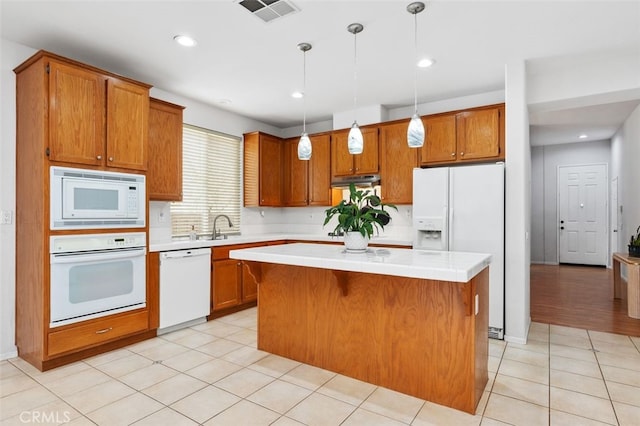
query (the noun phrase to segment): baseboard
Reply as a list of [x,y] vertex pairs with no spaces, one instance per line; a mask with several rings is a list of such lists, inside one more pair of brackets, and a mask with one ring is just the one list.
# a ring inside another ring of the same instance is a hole
[[12,351],[11,349],[9,352],[7,352],[0,354],[0,361],[1,361],[17,357],[18,355],[17,348],[14,344]]

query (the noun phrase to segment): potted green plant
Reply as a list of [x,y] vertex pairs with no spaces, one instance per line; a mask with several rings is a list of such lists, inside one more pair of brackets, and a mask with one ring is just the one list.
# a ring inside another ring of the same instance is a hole
[[640,257],[640,226],[639,226],[636,231],[636,235],[631,235],[630,242],[628,246],[629,256],[636,257]]
[[333,206],[325,211],[326,215],[323,226],[327,225],[332,218],[337,215],[338,221],[334,229],[334,234],[344,233],[345,246],[348,251],[362,251],[366,250],[369,240],[374,233],[377,233],[385,227],[389,222],[391,218],[385,207],[391,208],[397,210],[396,205],[382,203],[381,199],[370,190],[357,189],[353,183],[349,187],[350,194],[348,200],[341,200],[339,204]]

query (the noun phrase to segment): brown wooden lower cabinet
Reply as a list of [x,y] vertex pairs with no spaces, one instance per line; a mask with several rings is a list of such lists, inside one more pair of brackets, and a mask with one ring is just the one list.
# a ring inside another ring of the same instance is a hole
[[257,301],[257,284],[244,265],[244,262],[229,258],[229,251],[239,249],[272,245],[278,242],[261,242],[255,243],[212,247],[211,295],[211,314],[210,318],[214,318],[238,311],[251,306],[255,306]]

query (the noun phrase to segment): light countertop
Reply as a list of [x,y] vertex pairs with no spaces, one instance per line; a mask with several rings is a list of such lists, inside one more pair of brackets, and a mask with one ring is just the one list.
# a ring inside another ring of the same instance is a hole
[[[212,247],[239,244],[285,240],[295,240],[325,242],[343,242],[343,237],[331,237],[326,234],[307,234],[285,233],[270,233],[268,234],[238,235],[231,235],[228,239],[208,240],[204,239],[192,241],[187,239],[183,239],[165,242],[153,242],[149,244],[149,251],[151,252],[179,250],[206,247]],[[410,239],[406,239],[382,235],[380,236],[375,236],[371,239],[370,244],[391,245],[395,245],[411,247],[412,243]]]
[[457,252],[413,250],[409,248],[381,248],[371,247],[364,253],[346,253],[344,246],[320,244],[295,243],[283,245],[258,247],[230,251],[229,256],[235,259],[289,265],[396,276],[457,282],[467,282],[489,265],[492,257],[488,254]]

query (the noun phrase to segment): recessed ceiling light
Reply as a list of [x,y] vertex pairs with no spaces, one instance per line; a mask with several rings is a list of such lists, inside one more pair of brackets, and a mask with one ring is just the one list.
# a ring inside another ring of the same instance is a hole
[[585,134],[581,134],[577,137],[580,139],[585,139],[589,136]]
[[192,47],[196,45],[197,44],[196,40],[189,36],[185,35],[178,35],[174,36],[174,41],[175,41],[179,44],[186,47]]
[[304,96],[304,94],[302,92],[298,91],[291,93],[291,95],[292,97],[297,99],[305,97]]
[[417,65],[421,68],[426,68],[430,67],[434,65],[436,61],[434,59],[430,58],[424,58],[420,60],[419,61]]
[[232,103],[231,99],[223,98],[215,100],[217,103],[223,105],[230,104]]

